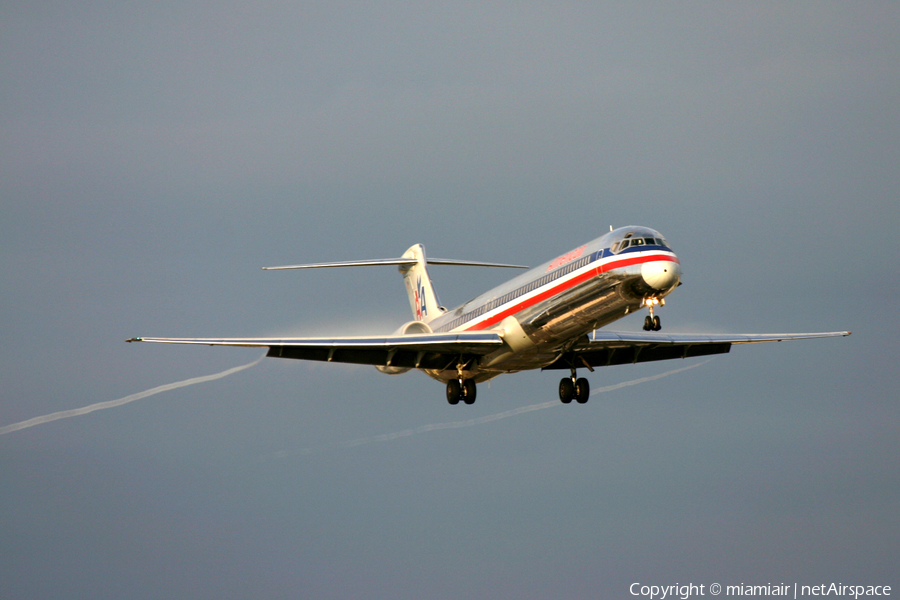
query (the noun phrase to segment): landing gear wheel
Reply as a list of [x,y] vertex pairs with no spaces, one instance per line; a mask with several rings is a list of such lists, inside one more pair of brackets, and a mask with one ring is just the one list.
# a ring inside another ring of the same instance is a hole
[[468,379],[463,382],[461,390],[461,396],[466,405],[470,405],[474,403],[476,398],[476,382],[472,379]]
[[575,386],[573,383],[571,378],[561,378],[559,385],[559,397],[562,403],[566,404],[570,403],[575,395]]
[[461,389],[460,382],[455,379],[448,381],[446,390],[447,400],[450,405],[456,405],[459,403],[461,396]]
[[650,316],[646,316],[644,321],[643,328],[644,331],[649,331],[653,329],[654,323],[654,319]]
[[590,386],[588,380],[585,378],[578,378],[575,384],[574,391],[575,400],[582,405],[588,401],[590,393]]
[[653,331],[657,331],[661,330],[661,324],[659,316],[654,316],[652,319],[652,329]]

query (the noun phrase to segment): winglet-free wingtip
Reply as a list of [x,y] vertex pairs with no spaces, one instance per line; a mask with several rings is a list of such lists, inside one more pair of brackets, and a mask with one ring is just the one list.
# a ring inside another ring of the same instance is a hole
[[135,337],[126,340],[127,343],[135,342],[139,342],[143,340],[142,339],[141,337]]

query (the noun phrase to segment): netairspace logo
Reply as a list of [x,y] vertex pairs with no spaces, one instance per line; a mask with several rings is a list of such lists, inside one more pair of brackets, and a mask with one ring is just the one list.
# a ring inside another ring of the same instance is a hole
[[744,584],[723,586],[719,583],[703,584],[678,584],[661,586],[634,582],[629,588],[629,593],[633,596],[639,596],[652,600],[662,600],[678,598],[684,600],[694,597],[719,596],[724,593],[724,597],[753,597],[764,596],[791,597],[795,600],[802,597],[822,597],[831,596],[857,599],[861,597],[887,597],[891,595],[892,586],[872,585],[847,585],[840,583],[812,585],[787,584],[783,583],[777,584],[754,585]]

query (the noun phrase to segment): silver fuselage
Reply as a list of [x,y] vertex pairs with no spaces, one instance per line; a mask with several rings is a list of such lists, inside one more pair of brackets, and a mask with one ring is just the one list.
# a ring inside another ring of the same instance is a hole
[[[467,365],[463,373],[464,377],[483,381],[504,373],[543,367],[552,363],[589,333],[642,308],[647,302],[660,301],[678,286],[681,272],[678,258],[659,232],[645,227],[624,227],[608,233],[527,272],[435,318],[429,325],[436,332],[491,330],[501,332],[505,343],[502,348]],[[457,370],[427,370],[430,376],[443,381],[458,377]]]

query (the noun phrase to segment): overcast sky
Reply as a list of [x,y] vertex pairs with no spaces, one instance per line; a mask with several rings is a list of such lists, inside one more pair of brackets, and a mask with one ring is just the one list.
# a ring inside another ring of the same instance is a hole
[[[387,333],[411,318],[402,282],[394,268],[264,273],[267,265],[396,256],[420,241],[432,256],[536,265],[622,225],[646,225],[664,233],[683,262],[683,283],[659,313],[668,332],[854,331],[848,338],[736,347],[727,356],[600,369],[588,376],[595,392],[588,404],[529,409],[555,398],[559,372],[511,374],[481,386],[475,406],[447,406],[442,385],[417,372],[389,378],[370,368],[270,359],[222,378],[0,435],[0,598],[625,598],[631,583],[845,583],[900,586],[898,346],[900,142],[900,10],[895,3],[582,3],[30,2],[7,6],[0,22],[0,427],[252,363],[260,350],[124,344],[132,336],[226,336]],[[432,279],[443,304],[454,307],[512,274],[492,269],[432,267]],[[599,389],[697,364],[696,368],[601,393]],[[615,323],[613,329],[640,330],[639,314]]]

